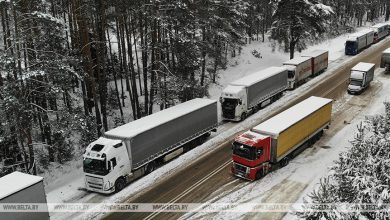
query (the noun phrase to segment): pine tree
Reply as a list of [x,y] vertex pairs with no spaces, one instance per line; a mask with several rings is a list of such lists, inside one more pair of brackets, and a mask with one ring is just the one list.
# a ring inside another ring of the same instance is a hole
[[284,46],[286,52],[290,52],[290,59],[294,58],[294,53],[297,48],[300,51],[306,47],[305,41],[310,38],[313,39],[317,39],[326,31],[326,27],[329,16],[332,12],[331,8],[319,3],[314,3],[313,1],[303,0],[282,0],[277,3],[276,9],[273,15],[273,22],[271,30],[271,38],[275,40],[280,44]]
[[[362,218],[371,219],[388,219],[390,216],[390,212],[384,204],[390,203],[390,197],[389,193],[390,187],[390,175],[387,174],[390,167],[390,142],[389,125],[387,122],[390,117],[390,104],[385,102],[386,114],[372,117],[367,117],[365,122],[358,126],[355,138],[351,143],[352,147],[346,152],[341,153],[338,160],[332,170],[333,172],[322,181],[319,188],[315,189],[309,197],[305,206],[306,209],[296,214],[301,218],[310,219],[318,219],[321,217],[328,219],[358,219]],[[313,212],[311,209],[324,202],[336,204],[341,203],[349,204],[356,211],[352,212],[344,212],[336,208],[327,213],[319,212]],[[375,205],[377,210],[373,209],[365,204]],[[371,208],[367,210],[364,209]]]

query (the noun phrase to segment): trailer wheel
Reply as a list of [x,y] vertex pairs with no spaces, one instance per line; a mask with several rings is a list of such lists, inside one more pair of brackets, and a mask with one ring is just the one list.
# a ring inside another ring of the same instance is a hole
[[125,180],[121,177],[117,179],[115,183],[115,192],[118,192],[122,190],[125,186]]
[[280,163],[281,167],[287,166],[289,162],[289,158],[287,157],[286,157],[282,159]]
[[146,165],[146,169],[145,173],[148,174],[154,171],[156,166],[155,162],[153,161],[152,161]]

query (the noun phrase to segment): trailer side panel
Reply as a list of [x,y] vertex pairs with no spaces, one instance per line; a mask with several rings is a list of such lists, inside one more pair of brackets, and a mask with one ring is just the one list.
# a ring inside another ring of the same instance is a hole
[[330,123],[332,107],[332,103],[331,102],[326,105],[311,114],[302,120],[299,121],[281,133],[277,139],[277,144],[276,161],[280,160],[288,153],[294,150],[300,146],[298,145],[308,138],[316,131],[322,127]]
[[380,67],[383,68],[388,67],[386,66],[390,65],[390,50],[387,50],[383,52],[382,55]]
[[177,118],[173,120],[155,127],[138,135],[131,139],[130,144],[131,152],[131,156],[133,160],[133,169],[137,169],[144,164],[178,148],[184,143],[189,141],[205,133],[210,131],[216,127],[218,123],[217,106],[217,102],[213,102],[213,103],[188,114]]
[[311,60],[312,59],[310,59],[306,61],[301,63],[296,66],[296,77],[297,81],[301,81],[307,78],[312,75]]
[[287,76],[288,78],[287,71],[288,70],[284,70],[279,73],[269,77],[255,84],[248,87],[247,88],[247,94],[248,101],[247,99],[248,106],[249,108],[253,107],[262,102],[268,99],[274,95],[285,90],[288,85]]
[[314,60],[313,75],[315,75],[323,71],[328,68],[328,53],[327,51],[324,53],[312,59]]
[[43,212],[5,212],[1,213],[0,219],[4,219],[23,220],[27,219],[36,220],[40,220],[49,219],[49,213],[47,207],[48,206],[42,207],[43,204],[46,204],[46,197],[44,189],[43,181],[39,182],[21,190],[10,195],[4,198],[0,199],[0,203],[15,203],[19,204],[24,203],[40,203],[42,208],[46,210]]

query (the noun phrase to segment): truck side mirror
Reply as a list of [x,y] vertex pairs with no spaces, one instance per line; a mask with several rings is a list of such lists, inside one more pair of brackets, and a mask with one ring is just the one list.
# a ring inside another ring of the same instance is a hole
[[242,99],[239,99],[239,104],[242,105]]
[[219,99],[220,104],[221,103],[223,102],[223,98],[221,96]]

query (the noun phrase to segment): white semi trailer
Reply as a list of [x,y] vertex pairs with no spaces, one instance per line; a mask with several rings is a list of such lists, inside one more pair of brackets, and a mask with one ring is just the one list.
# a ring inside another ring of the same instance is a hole
[[[0,203],[5,211],[0,213],[0,219],[21,220],[26,220],[24,219],[33,220],[46,220],[50,219],[48,210],[46,196],[44,188],[43,178],[41,177],[23,173],[16,171],[0,178]],[[15,210],[15,212],[11,212],[10,209]],[[4,209],[8,206],[8,210]]]
[[283,67],[271,67],[263,70],[242,78],[231,83],[222,91],[220,99],[222,110],[222,117],[224,120],[237,121],[243,120],[250,114],[262,107],[280,98],[283,92],[287,87],[287,69]]
[[215,131],[218,123],[217,101],[213,100],[197,98],[134,121],[111,130],[104,133],[104,136],[93,142],[87,147],[83,157],[83,167],[85,175],[85,182],[87,190],[108,194],[116,191],[120,191],[127,183],[148,173],[153,171],[157,166],[204,142],[209,135],[211,131]]

